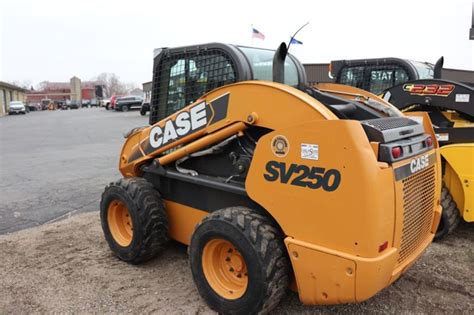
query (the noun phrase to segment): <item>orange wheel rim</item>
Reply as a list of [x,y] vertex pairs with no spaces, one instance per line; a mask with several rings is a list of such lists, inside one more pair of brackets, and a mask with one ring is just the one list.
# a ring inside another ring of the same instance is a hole
[[203,271],[208,283],[215,292],[224,298],[231,300],[237,299],[243,296],[246,291],[248,284],[248,275],[247,266],[244,259],[240,253],[231,242],[221,239],[213,239],[206,244],[203,251],[202,262]]
[[109,205],[108,209],[108,213],[107,217],[109,229],[116,243],[123,247],[129,246],[132,240],[133,236],[133,226],[130,214],[126,205],[122,201],[118,200],[113,200]]

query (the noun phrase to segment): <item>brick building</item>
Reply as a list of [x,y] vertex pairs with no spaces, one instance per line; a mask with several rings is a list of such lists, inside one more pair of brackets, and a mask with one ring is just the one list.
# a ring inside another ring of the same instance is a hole
[[83,100],[91,100],[96,98],[96,87],[100,86],[97,82],[89,81],[81,81],[78,77],[74,77],[68,82],[45,82],[41,90],[28,92],[26,102],[29,103],[40,103],[42,99],[50,99],[56,102],[64,102],[74,100],[79,102]]

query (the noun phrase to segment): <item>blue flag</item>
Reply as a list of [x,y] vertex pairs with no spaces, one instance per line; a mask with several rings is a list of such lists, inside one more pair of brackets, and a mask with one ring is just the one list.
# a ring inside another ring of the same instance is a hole
[[291,44],[298,44],[302,45],[304,43],[294,38],[291,38],[290,43]]

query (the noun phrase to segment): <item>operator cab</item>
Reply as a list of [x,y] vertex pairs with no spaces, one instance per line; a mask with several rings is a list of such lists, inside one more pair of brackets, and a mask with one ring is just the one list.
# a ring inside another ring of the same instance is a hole
[[[168,49],[164,47],[154,60],[154,71],[151,106],[150,123],[151,125],[192,103],[207,92],[222,86],[242,81],[253,80],[263,80],[272,81],[272,62],[274,54],[273,50],[217,43],[206,44]],[[285,71],[284,83],[299,88],[306,82],[306,75],[300,62],[293,55],[288,55],[284,63]]]
[[383,91],[396,85],[409,81],[421,79],[430,79],[434,78],[434,73],[435,65],[425,62],[414,61],[397,58],[376,58],[376,59],[342,60],[332,61],[330,67],[330,75],[334,78],[336,83],[353,86],[370,92],[375,94],[379,94]]
[[206,93],[225,85],[248,80],[262,80],[279,82],[296,88],[312,96],[328,108],[341,119],[365,120],[386,117],[398,117],[402,115],[395,109],[389,107],[385,104],[377,104],[377,100],[352,101],[330,93],[326,93],[308,85],[305,71],[301,63],[292,55],[287,53],[285,44],[274,50],[218,43],[205,44],[174,48],[164,48],[160,50],[154,59],[154,65],[150,116],[149,123],[152,125],[190,104]]

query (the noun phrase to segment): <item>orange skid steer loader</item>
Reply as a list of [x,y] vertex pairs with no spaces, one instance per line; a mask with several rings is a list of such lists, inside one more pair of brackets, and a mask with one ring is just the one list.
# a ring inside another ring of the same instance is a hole
[[306,75],[300,62],[288,53],[284,43],[276,51],[221,44],[206,44],[162,50],[154,59],[150,126],[136,128],[129,132],[120,155],[119,169],[124,178],[107,186],[101,200],[101,221],[106,240],[114,254],[124,261],[137,263],[153,258],[161,252],[169,238],[188,245],[191,269],[198,291],[212,309],[222,313],[243,314],[266,313],[277,305],[289,287],[293,287],[304,304],[333,304],[365,301],[396,280],[422,253],[432,240],[440,218],[440,193],[441,189],[438,146],[428,117],[422,124],[406,117],[391,105],[378,99],[348,99],[306,85]]

